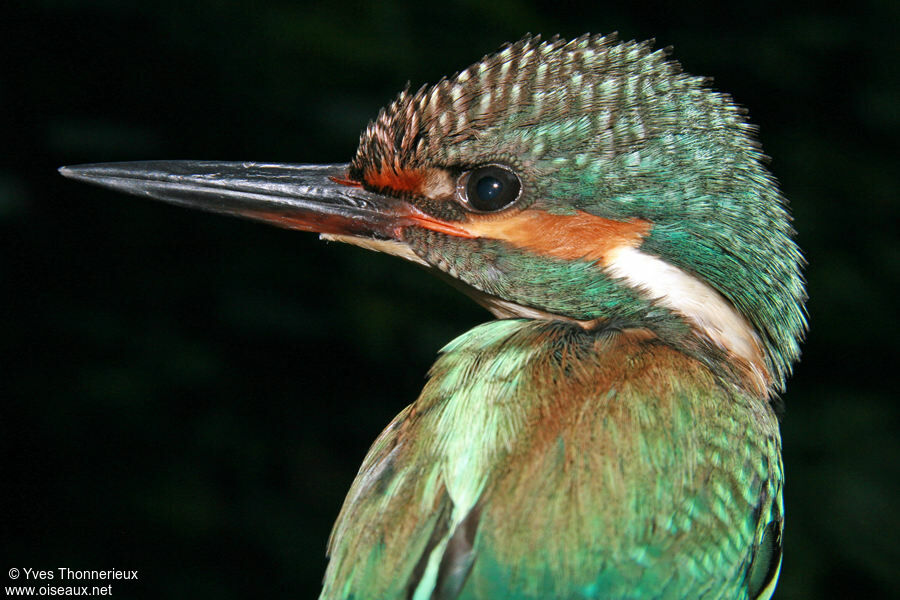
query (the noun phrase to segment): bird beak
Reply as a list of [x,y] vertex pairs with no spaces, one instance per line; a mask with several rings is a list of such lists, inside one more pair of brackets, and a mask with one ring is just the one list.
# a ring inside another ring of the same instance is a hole
[[407,201],[363,189],[359,183],[348,180],[348,164],[302,165],[201,161],[147,161],[94,164],[62,167],[58,170],[63,176],[135,195],[148,197],[174,204],[261,221],[283,227],[332,235],[399,241],[403,228],[414,225],[455,235],[468,234],[450,224],[426,214]]

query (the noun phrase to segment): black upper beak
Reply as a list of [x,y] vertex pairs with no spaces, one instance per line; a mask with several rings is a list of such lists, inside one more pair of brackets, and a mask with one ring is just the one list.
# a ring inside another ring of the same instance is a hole
[[391,196],[370,192],[357,183],[347,180],[347,164],[323,165],[300,165],[203,161],[147,161],[140,162],[108,163],[61,167],[59,171],[63,176],[136,195],[144,196],[179,205],[263,221],[285,227],[315,232],[397,240],[403,227],[431,222],[430,218],[409,203]]

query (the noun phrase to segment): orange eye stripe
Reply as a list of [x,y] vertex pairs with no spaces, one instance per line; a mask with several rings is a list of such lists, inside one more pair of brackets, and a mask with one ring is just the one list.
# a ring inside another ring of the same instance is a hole
[[365,182],[370,186],[379,189],[390,189],[395,191],[404,192],[419,193],[422,191],[425,181],[425,174],[421,170],[417,170],[388,167],[383,167],[379,170],[368,170],[364,175]]
[[[484,219],[473,216],[468,221],[456,223],[446,222],[411,207],[411,212],[405,216],[416,225],[434,231],[467,239],[482,238],[501,240],[535,253],[567,260],[592,260],[605,265],[610,259],[610,252],[623,246],[638,247],[653,225],[649,221],[638,219],[619,221],[600,217],[581,211],[568,215],[557,215],[538,210],[525,210],[505,217]],[[382,169],[366,171],[364,178],[367,185],[379,189],[421,194],[426,186],[427,175],[424,170],[398,168],[382,165]],[[334,180],[344,185],[362,185],[354,181]]]

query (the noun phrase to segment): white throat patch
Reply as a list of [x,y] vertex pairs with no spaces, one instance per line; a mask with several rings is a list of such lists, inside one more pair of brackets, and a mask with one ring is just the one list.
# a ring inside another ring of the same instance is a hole
[[629,246],[622,246],[610,253],[604,267],[609,274],[621,279],[657,303],[682,315],[702,334],[722,349],[747,363],[751,377],[760,390],[766,390],[769,386],[769,378],[759,338],[752,326],[720,293],[698,278],[656,257]]

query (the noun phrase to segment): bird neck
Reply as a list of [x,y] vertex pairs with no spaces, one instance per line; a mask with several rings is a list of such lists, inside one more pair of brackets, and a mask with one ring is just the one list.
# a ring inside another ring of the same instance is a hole
[[[469,241],[417,231],[407,234],[425,261],[440,264],[446,279],[500,318],[523,318],[576,324],[586,331],[625,330],[648,330],[664,342],[698,360],[757,395],[768,396],[774,382],[766,347],[752,323],[738,311],[730,300],[696,275],[649,252],[625,245],[607,252],[602,263],[590,260],[537,259],[527,251],[491,239],[475,240],[474,248],[464,247]],[[505,273],[525,272],[528,277],[505,278]],[[442,260],[442,256],[464,257],[455,262]]]
[[626,331],[633,335],[654,337],[705,364],[723,378],[732,381],[757,396],[766,397],[771,393],[772,381],[760,340],[752,326],[731,304],[712,288],[688,274],[657,259],[635,251],[636,257],[630,255],[612,263],[618,268],[628,262],[642,263],[639,268],[625,268],[615,274],[635,287],[641,287],[648,295],[646,299],[622,294],[617,304],[610,306],[608,314],[581,319],[568,317],[537,308],[522,305],[448,280],[501,320],[522,318],[547,323],[564,323],[578,326],[581,330],[599,335],[612,330]]

